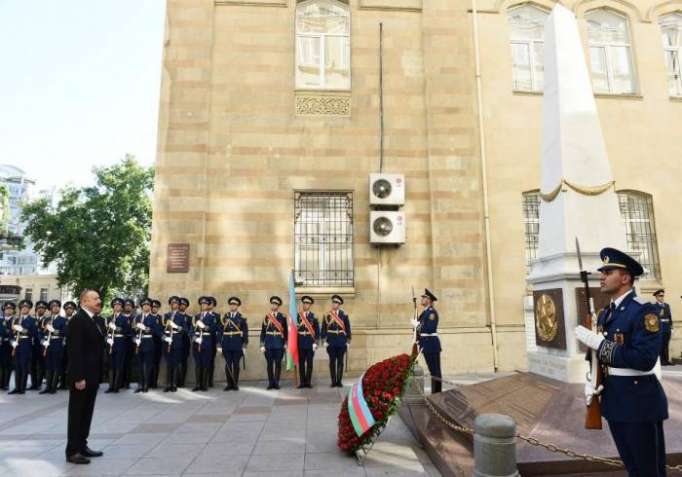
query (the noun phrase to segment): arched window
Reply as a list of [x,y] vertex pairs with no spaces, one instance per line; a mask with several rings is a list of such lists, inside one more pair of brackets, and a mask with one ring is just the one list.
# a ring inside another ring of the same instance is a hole
[[587,13],[588,31],[591,67],[594,91],[598,93],[625,94],[631,94],[636,92],[636,83],[632,58],[630,34],[627,18],[608,9],[599,9]]
[[526,274],[530,273],[532,261],[537,258],[539,243],[539,234],[540,220],[539,216],[540,200],[540,195],[539,191],[524,192],[522,197],[523,203],[524,246],[526,261]]
[[544,29],[544,24],[548,16],[547,12],[529,4],[525,4],[508,10],[508,19],[511,31],[512,73],[513,89],[520,91],[542,91],[544,80],[544,66],[543,59],[544,43],[543,39]]
[[619,191],[618,196],[621,216],[625,225],[628,252],[638,259],[645,269],[644,279],[660,279],[661,277],[655,224],[653,210],[653,203],[651,195],[636,191]]
[[321,89],[344,90],[350,90],[350,13],[348,5],[335,0],[308,0],[297,5],[296,12],[296,87],[300,89]]
[[668,76],[669,95],[676,97],[682,97],[682,69],[680,65],[682,58],[682,13],[676,12],[661,17],[660,22],[662,33],[663,45]]

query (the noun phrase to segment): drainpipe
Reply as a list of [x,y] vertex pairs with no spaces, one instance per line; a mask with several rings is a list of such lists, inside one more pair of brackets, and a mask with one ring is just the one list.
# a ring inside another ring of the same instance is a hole
[[480,147],[484,216],[484,227],[486,250],[486,259],[488,290],[488,295],[490,318],[490,325],[492,345],[494,370],[498,371],[498,351],[495,308],[494,299],[494,288],[492,266],[492,251],[491,242],[489,208],[487,174],[487,162],[483,115],[483,105],[481,81],[480,56],[480,50],[478,28],[478,16],[476,0],[472,0],[472,10],[473,32],[475,59],[475,74],[477,99],[479,140]]

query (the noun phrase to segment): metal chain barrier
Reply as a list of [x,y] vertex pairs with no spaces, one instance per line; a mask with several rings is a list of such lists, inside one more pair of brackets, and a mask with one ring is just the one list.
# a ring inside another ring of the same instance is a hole
[[[625,467],[620,459],[610,459],[577,452],[570,449],[560,447],[552,443],[545,443],[535,438],[519,434],[515,436],[530,445],[543,448],[550,452],[563,454],[569,457],[620,468]],[[457,432],[474,436],[474,430],[468,427],[459,425],[439,412],[426,396],[422,393],[426,405],[433,414],[447,427]],[[682,472],[682,464],[680,465],[666,465],[666,468],[670,471]],[[455,386],[459,385],[454,382],[431,376],[427,376],[433,379]]]

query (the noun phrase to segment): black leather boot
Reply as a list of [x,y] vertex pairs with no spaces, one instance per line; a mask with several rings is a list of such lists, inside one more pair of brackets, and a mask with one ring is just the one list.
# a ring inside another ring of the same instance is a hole
[[225,372],[226,382],[226,386],[224,387],[224,391],[228,391],[232,390],[233,386],[233,383],[231,377],[229,364],[226,363],[224,368]]
[[115,384],[117,373],[115,369],[112,369],[110,373],[111,379],[110,378],[109,388],[104,392],[107,393],[113,393],[115,388]]
[[163,390],[163,392],[170,392],[172,389],[171,372],[172,374],[171,368],[168,364],[167,366],[166,379],[166,386]]
[[234,384],[233,385],[233,389],[237,391],[239,390],[239,384],[238,386],[240,372],[239,363],[236,363],[233,368],[233,380]]
[[203,368],[196,366],[195,369],[195,387],[191,390],[194,391],[200,391],[202,386],[203,376]]
[[50,393],[51,383],[52,381],[53,371],[48,370],[46,374],[46,384],[44,389],[39,392],[39,394],[46,394]]

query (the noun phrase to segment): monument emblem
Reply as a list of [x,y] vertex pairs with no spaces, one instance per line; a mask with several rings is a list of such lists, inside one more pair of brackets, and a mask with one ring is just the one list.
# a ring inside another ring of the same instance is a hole
[[538,336],[542,342],[550,342],[555,339],[558,331],[558,323],[555,304],[550,295],[542,294],[538,300],[535,307],[536,327]]

